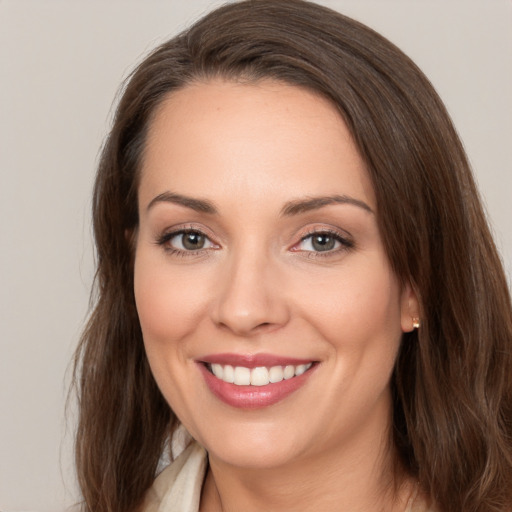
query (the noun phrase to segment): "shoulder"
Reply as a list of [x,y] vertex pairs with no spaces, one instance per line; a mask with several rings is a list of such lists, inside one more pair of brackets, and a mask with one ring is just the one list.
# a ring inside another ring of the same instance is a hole
[[147,493],[142,507],[141,512],[170,512],[178,509],[187,512],[198,512],[201,489],[207,465],[206,451],[196,442],[192,442],[171,464],[160,473]]

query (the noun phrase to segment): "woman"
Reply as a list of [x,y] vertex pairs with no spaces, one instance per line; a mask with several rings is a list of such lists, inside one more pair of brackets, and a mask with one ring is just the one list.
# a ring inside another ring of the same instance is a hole
[[[464,151],[441,101],[419,69],[393,45],[366,27],[325,8],[307,2],[256,0],[223,6],[151,54],[133,73],[121,98],[113,127],[103,150],[94,193],[94,226],[98,255],[98,298],[78,353],[80,416],[77,440],[77,465],[86,511],[176,511],[265,510],[506,511],[512,505],[512,312],[505,277],[487,226]],[[193,439],[178,459],[154,480],[160,458],[180,423]]]

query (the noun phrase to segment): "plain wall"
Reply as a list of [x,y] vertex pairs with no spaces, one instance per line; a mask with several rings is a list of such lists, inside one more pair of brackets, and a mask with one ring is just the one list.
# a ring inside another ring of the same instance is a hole
[[[64,409],[69,377],[69,365],[88,307],[88,296],[94,272],[89,218],[90,196],[98,151],[109,124],[113,98],[122,80],[146,52],[188,24],[215,3],[207,0],[172,0],[160,1],[0,0],[0,344],[0,510],[60,511],[76,499],[72,461],[73,409],[66,423]],[[373,26],[404,50],[425,71],[447,105],[467,149],[482,192],[510,280],[512,272],[512,168],[512,3],[508,0],[373,0],[333,0],[320,2]]]

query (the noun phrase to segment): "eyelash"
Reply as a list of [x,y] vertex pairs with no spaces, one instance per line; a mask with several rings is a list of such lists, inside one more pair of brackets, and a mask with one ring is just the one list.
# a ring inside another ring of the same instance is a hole
[[321,251],[312,251],[297,249],[293,249],[297,252],[302,252],[307,253],[307,258],[322,258],[331,257],[345,251],[352,250],[355,246],[354,242],[346,236],[342,236],[338,231],[327,229],[313,229],[300,239],[302,240],[293,247],[296,247],[306,240],[311,239],[315,236],[326,236],[333,239],[341,245],[339,247],[331,250]]
[[183,228],[168,232],[166,232],[157,238],[156,244],[163,247],[166,252],[171,255],[183,257],[194,256],[201,254],[209,254],[209,250],[214,248],[212,247],[202,248],[195,250],[185,250],[173,247],[168,243],[174,238],[190,234],[195,234],[204,237],[210,244],[215,245],[211,240],[209,236],[199,229],[190,227],[191,228]]
[[[291,250],[295,252],[307,253],[307,258],[323,258],[332,256],[344,251],[352,250],[355,246],[353,241],[345,236],[340,235],[338,231],[327,229],[319,229],[317,230],[312,230],[302,237],[299,242],[294,245]],[[164,233],[157,238],[156,244],[163,247],[168,254],[181,257],[194,256],[201,254],[208,254],[213,247],[208,247],[195,250],[185,250],[173,247],[168,243],[175,237],[191,234],[195,234],[203,237],[207,240],[209,244],[216,245],[202,230],[191,227],[189,228],[183,228]],[[307,240],[315,236],[326,236],[332,238],[336,242],[341,245],[334,249],[323,251],[296,249],[295,248]]]

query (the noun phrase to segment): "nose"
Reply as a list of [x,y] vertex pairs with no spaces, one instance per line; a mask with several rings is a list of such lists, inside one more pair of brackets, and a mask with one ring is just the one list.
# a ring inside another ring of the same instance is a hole
[[259,333],[273,331],[285,325],[289,320],[289,306],[286,299],[283,283],[283,279],[278,267],[270,256],[248,251],[237,256],[233,255],[225,262],[225,266],[219,277],[220,283],[218,290],[216,302],[213,309],[213,320],[217,326],[224,328],[239,336],[252,336]]

